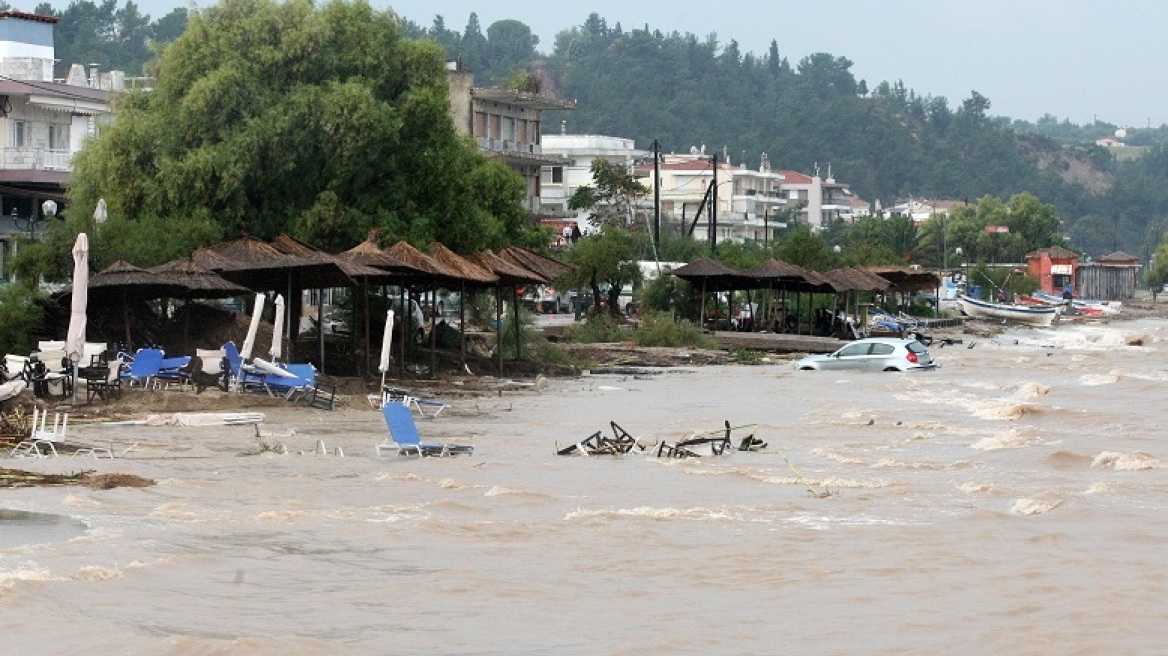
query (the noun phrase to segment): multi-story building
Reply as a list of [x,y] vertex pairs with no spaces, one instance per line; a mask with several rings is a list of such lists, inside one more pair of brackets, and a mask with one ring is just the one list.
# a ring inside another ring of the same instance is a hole
[[0,13],[0,276],[8,280],[7,259],[20,238],[35,238],[37,229],[54,207],[63,208],[65,201],[64,190],[72,172],[72,158],[87,138],[94,135],[112,116],[108,94],[124,86],[124,74],[117,72],[99,74],[94,65],[87,75],[83,66],[74,63],[67,78],[59,81],[53,78],[55,17],[8,10]]
[[461,68],[457,62],[448,62],[447,68],[451,100],[451,111],[455,126],[461,133],[472,136],[487,155],[502,160],[523,177],[526,185],[525,207],[534,214],[541,214],[541,169],[546,166],[562,166],[569,163],[566,158],[544,154],[541,139],[542,111],[575,109],[575,103],[540,94],[513,89],[474,86],[473,73]]
[[[699,148],[687,154],[664,154],[660,166],[660,200],[662,216],[676,229],[697,239],[709,240],[712,230],[717,241],[769,240],[774,237],[774,230],[785,226],[772,219],[786,203],[781,191],[784,180],[783,174],[771,170],[767,156],[763,154],[758,169],[737,166],[718,159],[708,156]],[[651,191],[653,187],[653,162],[642,162],[636,169]],[[717,192],[715,204],[711,184]]]
[[855,212],[854,196],[847,184],[835,182],[829,168],[827,178],[821,178],[817,167],[812,175],[786,170],[781,172],[784,177],[782,192],[788,207],[799,207],[797,220],[810,226],[814,229],[822,229],[838,219],[852,224],[858,217]]
[[595,185],[591,169],[594,160],[601,159],[632,171],[637,163],[650,156],[649,152],[635,147],[634,139],[597,135],[567,134],[562,126],[561,134],[547,134],[542,137],[544,154],[562,157],[565,163],[543,167],[541,184],[542,222],[559,230],[570,229],[570,224],[578,223],[581,230],[585,232],[594,227],[589,225],[587,212],[579,213],[568,208],[568,202],[580,187]]

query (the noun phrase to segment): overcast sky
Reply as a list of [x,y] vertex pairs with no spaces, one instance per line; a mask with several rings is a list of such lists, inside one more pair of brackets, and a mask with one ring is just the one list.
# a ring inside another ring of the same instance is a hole
[[[1168,47],[1155,35],[1168,21],[1168,3],[1157,0],[828,0],[744,0],[734,3],[645,0],[593,0],[567,3],[531,0],[370,0],[374,7],[387,8],[428,28],[436,15],[443,15],[447,28],[462,32],[472,11],[477,13],[483,31],[496,20],[515,19],[527,24],[540,39],[539,51],[550,52],[557,32],[582,24],[592,12],[628,31],[646,26],[667,33],[717,34],[720,43],[737,40],[741,51],[764,54],[773,38],[793,66],[810,53],[827,52],[853,61],[852,73],[872,88],[880,82],[901,80],[920,95],[945,96],[954,109],[975,90],[991,100],[990,114],[1033,120],[1047,113],[1081,124],[1097,119],[1129,128],[1168,123],[1168,86],[1161,83],[1168,68]],[[157,19],[183,3],[172,0],[141,0],[139,9]]]

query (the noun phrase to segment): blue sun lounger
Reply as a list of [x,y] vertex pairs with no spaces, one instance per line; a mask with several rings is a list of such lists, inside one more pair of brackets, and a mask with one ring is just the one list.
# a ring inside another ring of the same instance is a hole
[[416,455],[421,456],[447,456],[473,453],[473,446],[422,442],[414,419],[409,407],[401,403],[387,403],[382,409],[389,433],[384,441],[376,445],[375,449],[378,456],[382,455],[383,451],[394,451],[400,456]]

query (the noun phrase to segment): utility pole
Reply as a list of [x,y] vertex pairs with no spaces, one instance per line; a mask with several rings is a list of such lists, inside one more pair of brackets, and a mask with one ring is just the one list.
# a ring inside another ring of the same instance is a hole
[[713,176],[711,184],[711,205],[709,213],[709,237],[711,249],[711,255],[716,256],[717,245],[716,228],[717,228],[718,186],[718,160],[716,152],[711,158]]
[[652,145],[654,160],[654,212],[653,241],[655,248],[655,252],[658,252],[660,247],[661,221],[660,187],[661,180],[660,175],[660,143],[655,139]]

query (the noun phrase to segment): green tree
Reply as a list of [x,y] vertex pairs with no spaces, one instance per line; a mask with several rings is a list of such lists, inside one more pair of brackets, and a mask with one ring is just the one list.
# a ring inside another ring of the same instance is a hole
[[576,271],[563,278],[568,287],[588,286],[592,292],[595,309],[599,312],[603,291],[610,315],[620,315],[619,296],[624,288],[637,284],[641,278],[640,269],[635,260],[634,239],[630,232],[617,226],[608,226],[602,232],[581,238],[569,252],[569,261],[576,267]]
[[287,230],[322,247],[341,249],[360,241],[370,227],[381,227],[389,237],[424,244],[437,240],[458,251],[469,251],[526,238],[522,179],[500,162],[486,159],[452,124],[443,52],[434,42],[405,40],[399,19],[390,12],[375,12],[366,1],[333,0],[317,8],[308,0],[227,0],[193,15],[186,33],[164,49],[157,63],[158,80],[153,93],[130,94],[119,106],[119,119],[86,144],[76,158],[68,217],[74,232],[86,227],[98,198],[107,200],[110,217],[94,242],[99,258],[123,257],[142,265],[178,257],[214,240],[246,232],[265,239]]
[[1145,281],[1148,285],[1153,297],[1153,302],[1155,302],[1158,295],[1162,290],[1165,284],[1168,284],[1168,235],[1166,235],[1160,243],[1155,252],[1152,258],[1152,263],[1145,273]]
[[591,171],[594,184],[579,187],[569,199],[568,204],[570,209],[590,211],[593,221],[599,224],[603,229],[609,226],[633,226],[637,202],[648,193],[648,188],[639,182],[626,167],[598,158],[591,163]]

